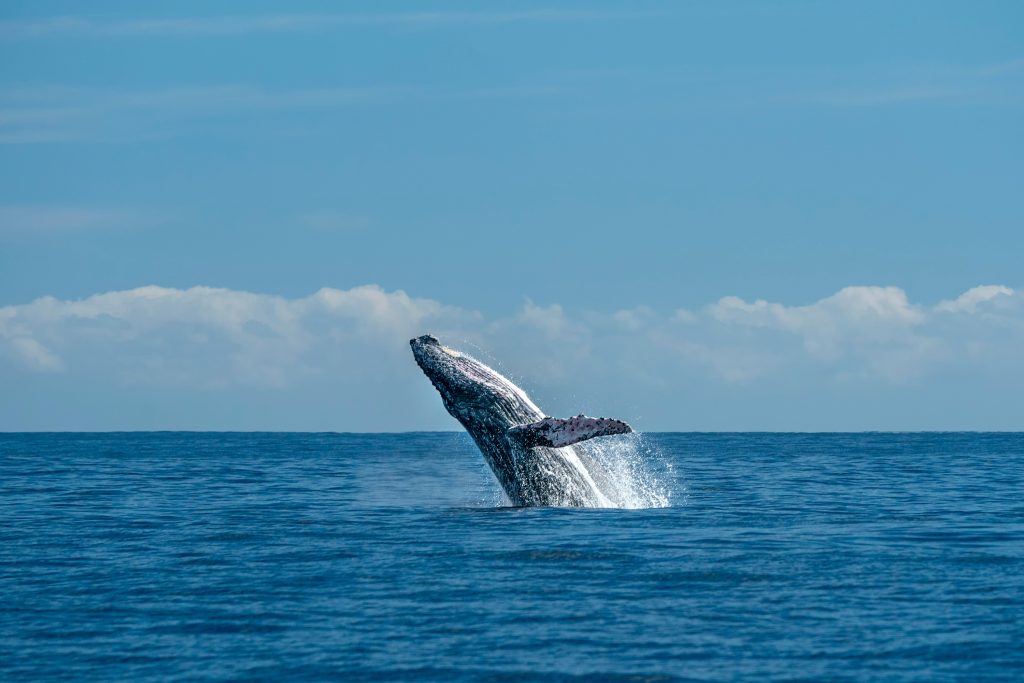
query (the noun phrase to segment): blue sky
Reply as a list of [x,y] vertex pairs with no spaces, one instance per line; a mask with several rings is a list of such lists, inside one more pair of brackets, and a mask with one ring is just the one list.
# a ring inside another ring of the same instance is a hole
[[518,376],[550,412],[615,414],[648,429],[1024,429],[1020,384],[1024,371],[1024,7],[1014,2],[752,2],[374,3],[7,3],[0,11],[0,378],[0,429],[230,428],[374,430],[454,427],[409,358],[405,340],[429,325]]

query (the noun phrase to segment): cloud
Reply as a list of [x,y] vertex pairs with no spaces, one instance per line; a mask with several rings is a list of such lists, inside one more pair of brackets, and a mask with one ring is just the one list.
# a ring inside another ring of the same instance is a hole
[[[645,306],[609,312],[577,310],[526,302],[520,311],[498,317],[370,285],[344,290],[325,288],[308,296],[294,298],[209,287],[182,289],[150,286],[70,300],[43,297],[27,304],[0,307],[0,380],[7,386],[27,386],[37,377],[63,377],[68,386],[106,387],[116,394],[132,387],[151,392],[177,391],[196,396],[217,392],[267,392],[297,406],[309,400],[311,387],[345,405],[346,415],[386,416],[372,425],[401,429],[417,423],[411,397],[420,396],[431,410],[436,408],[409,358],[407,340],[427,331],[482,358],[552,403],[569,411],[607,409],[628,396],[656,416],[681,393],[796,391],[805,399],[831,391],[842,396],[866,389],[883,396],[951,376],[990,377],[996,382],[1024,375],[1024,301],[1018,291],[1001,285],[980,286],[934,305],[911,302],[900,288],[854,286],[804,306],[726,297],[699,309],[663,314]],[[405,406],[393,414],[393,403]]]
[[165,36],[172,37],[219,37],[261,33],[311,32],[350,27],[389,26],[415,28],[430,28],[457,25],[569,22],[621,19],[651,13],[637,12],[617,12],[540,8],[526,10],[499,12],[461,12],[455,11],[330,14],[292,14],[253,16],[169,18],[118,20],[98,20],[75,16],[62,16],[0,22],[0,40],[33,39],[62,36],[96,38]]
[[1000,297],[1010,297],[1014,296],[1014,290],[1004,286],[989,285],[976,287],[965,292],[954,300],[942,301],[935,307],[937,311],[952,313],[964,312],[972,314],[976,312],[979,307]]
[[[344,291],[326,288],[307,297],[295,299],[218,288],[194,287],[186,290],[151,286],[65,301],[46,296],[24,306],[10,306],[0,309],[0,340],[32,370],[55,370],[63,367],[65,355],[70,369],[99,364],[126,383],[191,384],[196,386],[257,385],[283,386],[308,374],[327,371],[336,366],[339,355],[367,349],[374,351],[376,361],[403,348],[404,342],[424,326],[445,328],[445,322],[466,319],[468,314],[428,299],[414,299],[400,291],[388,293],[372,285]],[[364,367],[364,361],[355,360],[353,366]]]
[[891,71],[872,83],[853,85],[843,88],[830,87],[803,99],[808,102],[840,107],[870,107],[893,106],[926,103],[967,104],[971,103],[1018,104],[1022,102],[1019,85],[1020,76],[1024,71],[1024,60],[1016,60],[971,66],[959,65],[905,67],[895,72]]
[[86,87],[55,86],[20,87],[0,90],[0,144],[30,144],[89,140],[114,141],[134,140],[182,134],[193,129],[181,124],[204,125],[223,119],[252,121],[259,116],[267,117],[282,112],[310,112],[399,103],[429,98],[458,99],[535,97],[560,92],[560,87],[548,85],[515,85],[483,88],[475,87],[461,89],[388,84],[354,87],[330,87],[299,89],[275,89],[239,84],[216,85],[138,90]]
[[280,90],[235,84],[169,88],[148,90],[123,90],[104,88],[49,86],[14,88],[0,91],[0,144],[23,144],[101,139],[136,139],[162,135],[178,129],[174,125],[182,121],[205,122],[219,118],[244,115],[248,118],[259,112],[269,114],[280,111],[330,109],[386,103],[422,96],[424,89],[391,85]]
[[[794,306],[727,296],[697,312],[664,316],[645,306],[608,313],[589,311],[566,312],[559,304],[541,306],[528,301],[518,314],[489,320],[479,313],[371,285],[345,290],[325,288],[307,297],[293,299],[228,289],[196,287],[185,290],[152,286],[95,295],[81,300],[60,300],[47,296],[25,305],[0,307],[0,336],[34,367],[51,370],[61,367],[63,355],[76,356],[82,344],[100,344],[130,350],[129,358],[186,364],[205,357],[201,350],[211,348],[218,382],[287,383],[289,372],[323,371],[323,344],[337,344],[340,351],[352,345],[404,351],[405,340],[426,330],[509,352],[526,349],[557,364],[571,358],[589,360],[609,337],[629,339],[635,353],[649,353],[660,346],[670,348],[679,362],[707,366],[727,381],[751,379],[784,365],[811,364],[833,369],[838,374],[872,371],[884,380],[904,380],[908,372],[892,370],[894,354],[918,371],[937,359],[931,352],[942,347],[954,358],[956,344],[972,336],[986,336],[978,320],[1002,300],[1004,317],[1024,323],[1018,293],[1005,286],[980,286],[932,307],[910,303],[904,291],[895,287],[849,287],[810,305]],[[939,334],[951,313],[974,318]],[[178,344],[168,356],[172,336]],[[209,379],[206,373],[185,373],[192,375]]]
[[971,93],[965,88],[942,86],[922,86],[908,85],[884,88],[837,91],[822,94],[815,98],[820,103],[838,106],[852,106],[865,107],[891,105],[920,102],[957,100]]
[[10,350],[32,369],[42,372],[51,372],[63,370],[63,365],[60,359],[34,339],[28,337],[12,336],[8,340]]
[[709,313],[716,321],[729,325],[770,328],[790,333],[800,338],[809,355],[829,360],[850,351],[858,351],[871,347],[911,343],[915,338],[915,328],[925,320],[922,310],[908,302],[905,292],[895,287],[847,287],[834,295],[807,306],[790,307],[761,300],[749,303],[735,297],[726,297],[709,307]]
[[331,209],[325,209],[305,213],[297,217],[299,223],[315,230],[327,232],[338,232],[361,231],[374,226],[374,221],[369,217]]
[[7,236],[29,234],[33,235],[59,233],[86,229],[118,227],[143,222],[147,222],[144,217],[133,212],[123,210],[83,207],[34,205],[0,205],[0,237]]

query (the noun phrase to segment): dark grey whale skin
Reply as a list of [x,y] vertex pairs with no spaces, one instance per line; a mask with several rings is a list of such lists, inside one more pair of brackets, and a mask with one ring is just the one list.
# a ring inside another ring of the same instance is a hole
[[473,439],[512,504],[522,506],[604,507],[613,505],[602,493],[581,460],[581,454],[574,445],[559,448],[528,446],[510,436],[509,428],[542,420],[546,416],[522,390],[502,375],[471,357],[443,346],[431,334],[409,340],[415,360],[439,393],[448,412],[460,422]]

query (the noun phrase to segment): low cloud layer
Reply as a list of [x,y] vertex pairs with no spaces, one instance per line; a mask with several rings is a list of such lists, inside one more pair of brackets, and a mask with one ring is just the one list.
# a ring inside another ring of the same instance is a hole
[[[370,285],[347,290],[325,289],[300,299],[201,286],[185,290],[151,286],[71,300],[44,297],[27,304],[0,308],[0,381],[19,390],[5,392],[3,429],[78,428],[309,428],[363,430],[453,427],[410,358],[407,339],[427,331],[486,360],[525,385],[552,413],[588,411],[617,415],[655,429],[714,429],[773,428],[942,428],[964,428],[963,418],[982,419],[987,412],[999,419],[976,427],[1024,427],[1024,410],[1014,426],[1012,401],[1023,407],[1015,387],[1024,376],[1024,297],[1007,286],[983,285],[934,304],[914,303],[897,287],[850,287],[806,306],[726,297],[697,310],[655,311],[646,307],[610,312],[575,310],[529,302],[513,315],[493,318],[471,310]],[[841,412],[847,402],[864,418],[845,424]]]

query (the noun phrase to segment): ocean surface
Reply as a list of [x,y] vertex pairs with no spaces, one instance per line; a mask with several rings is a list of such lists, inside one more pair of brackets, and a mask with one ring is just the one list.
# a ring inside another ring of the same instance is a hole
[[641,509],[533,509],[504,507],[492,476],[466,434],[111,433],[107,434],[0,434],[0,681],[340,680],[351,681],[1024,681],[1024,434],[647,434],[597,456],[623,460],[608,470],[633,478]]

